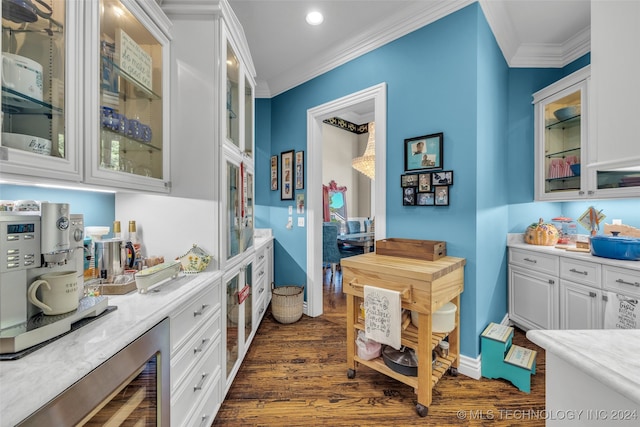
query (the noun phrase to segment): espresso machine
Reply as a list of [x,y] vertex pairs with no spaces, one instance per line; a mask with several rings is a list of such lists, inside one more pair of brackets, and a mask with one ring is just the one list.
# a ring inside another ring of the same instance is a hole
[[[73,325],[80,320],[102,314],[108,308],[106,296],[84,297],[84,220],[82,214],[69,214],[69,204],[41,202],[39,211],[11,212],[0,212],[0,356],[0,360],[20,357],[20,353],[25,353],[36,346],[71,330]],[[75,271],[77,275],[77,288],[78,308],[70,312],[56,315],[45,315],[40,308],[31,303],[27,294],[29,286],[41,276],[50,272]]]

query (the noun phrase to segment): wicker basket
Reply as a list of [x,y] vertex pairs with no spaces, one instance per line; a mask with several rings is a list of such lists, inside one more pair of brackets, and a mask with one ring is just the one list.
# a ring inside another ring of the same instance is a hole
[[285,324],[293,323],[299,320],[302,316],[303,310],[304,290],[304,286],[295,286],[286,286],[276,287],[272,289],[272,299],[271,303],[272,307],[272,313],[275,319],[279,322]]

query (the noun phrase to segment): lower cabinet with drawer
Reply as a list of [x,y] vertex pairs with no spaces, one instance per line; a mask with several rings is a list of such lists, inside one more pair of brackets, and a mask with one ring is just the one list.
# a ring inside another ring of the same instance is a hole
[[557,256],[551,256],[530,251],[509,249],[509,319],[523,330],[535,329],[557,329],[559,324],[558,312],[559,272],[559,261]]
[[[640,296],[640,264],[634,261],[621,261],[587,255],[574,256],[563,256],[564,252],[556,254],[509,247],[509,320],[523,330],[536,329],[592,329],[634,327],[640,327],[640,323],[634,325],[622,318],[626,302],[636,303]],[[619,316],[621,320],[611,317],[619,311],[623,313]],[[626,268],[620,265],[633,267]]]
[[171,335],[171,426],[210,425],[222,401],[222,329],[221,316],[222,284],[221,279],[217,279],[207,286],[204,292],[192,298],[170,315]]

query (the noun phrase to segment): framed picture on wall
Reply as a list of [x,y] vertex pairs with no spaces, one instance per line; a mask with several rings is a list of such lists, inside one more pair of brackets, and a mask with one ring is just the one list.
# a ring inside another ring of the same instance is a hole
[[304,189],[304,151],[300,151],[295,153],[295,188],[296,190],[300,189]]
[[416,200],[415,202],[416,196],[416,188],[414,187],[405,187],[407,188],[403,188],[403,205],[407,206],[411,206],[416,204]]
[[433,206],[434,204],[434,193],[432,192],[424,192],[422,193],[417,193],[416,198],[416,205],[421,206]]
[[406,175],[401,175],[401,187],[405,188],[406,187],[414,187],[418,186],[418,175],[412,174],[404,174]]
[[293,180],[294,178],[294,151],[290,150],[281,153],[281,200],[293,200],[294,196]]
[[274,191],[278,189],[278,157],[278,155],[271,156],[270,179],[271,179],[271,190]]
[[453,185],[453,171],[440,171],[436,172],[432,172],[432,185]]
[[411,138],[404,140],[404,157],[405,171],[415,171],[429,169],[442,169],[443,165],[443,132],[434,134]]
[[434,186],[435,202],[434,204],[437,206],[449,206],[449,187],[445,185],[442,186],[438,185],[439,186]]
[[431,192],[432,192],[431,177],[431,173],[423,173],[418,175],[418,192],[422,193]]

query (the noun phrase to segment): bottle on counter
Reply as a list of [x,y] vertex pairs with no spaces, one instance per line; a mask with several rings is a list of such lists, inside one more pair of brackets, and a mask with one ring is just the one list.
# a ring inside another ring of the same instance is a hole
[[141,243],[137,232],[137,228],[136,221],[132,220],[129,223],[129,240],[132,244],[135,252],[134,257],[134,264],[137,268],[140,264],[141,259],[142,261]]
[[113,224],[113,229],[114,239],[122,239],[121,225],[120,221],[114,221]]

